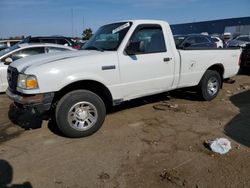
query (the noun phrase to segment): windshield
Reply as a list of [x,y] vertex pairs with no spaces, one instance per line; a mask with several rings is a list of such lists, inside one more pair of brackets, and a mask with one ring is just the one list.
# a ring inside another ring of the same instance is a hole
[[174,40],[177,47],[179,47],[183,41],[184,41],[186,37],[184,36],[174,36]]
[[98,30],[91,39],[87,42],[86,43],[81,49],[85,50],[89,50],[108,51],[116,51],[118,48],[123,39],[130,28],[132,24],[131,22],[119,22],[121,23],[116,23],[103,26],[100,28]]
[[6,54],[10,52],[19,48],[21,48],[16,44],[12,46],[11,47],[0,51],[0,58]]

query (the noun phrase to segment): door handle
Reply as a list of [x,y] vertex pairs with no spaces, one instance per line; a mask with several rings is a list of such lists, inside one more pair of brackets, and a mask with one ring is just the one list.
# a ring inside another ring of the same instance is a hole
[[162,60],[165,62],[167,62],[173,59],[169,57],[167,57]]

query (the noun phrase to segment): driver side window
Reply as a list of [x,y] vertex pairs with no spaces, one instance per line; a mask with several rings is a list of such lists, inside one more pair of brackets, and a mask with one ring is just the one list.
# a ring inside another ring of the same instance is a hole
[[140,45],[140,54],[155,53],[165,52],[167,51],[166,48],[164,37],[162,30],[160,26],[156,26],[154,27],[143,27],[136,31],[135,32],[132,36],[130,42],[131,43],[139,43]]

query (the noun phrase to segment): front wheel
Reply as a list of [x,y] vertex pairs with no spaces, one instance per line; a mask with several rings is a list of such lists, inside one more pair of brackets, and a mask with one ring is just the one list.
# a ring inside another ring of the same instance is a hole
[[212,70],[207,70],[203,76],[198,86],[199,93],[202,99],[208,101],[209,101],[215,98],[218,94],[221,87],[221,78],[220,74],[216,71]]
[[96,132],[102,125],[104,121],[106,114],[106,110],[105,105],[101,98],[93,92],[85,90],[77,90],[69,93],[64,96],[59,102],[56,108],[56,122],[59,128],[66,136],[74,138],[88,136]]

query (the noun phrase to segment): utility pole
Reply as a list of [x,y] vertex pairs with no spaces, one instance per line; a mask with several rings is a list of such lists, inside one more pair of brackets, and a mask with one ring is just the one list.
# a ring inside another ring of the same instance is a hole
[[70,29],[72,29],[72,33],[71,34],[73,38],[74,36],[74,19],[73,8],[71,8],[71,24],[72,28]]
[[83,18],[83,24],[82,22],[83,26],[83,32],[85,27],[84,23],[85,25],[84,20],[84,15]]

